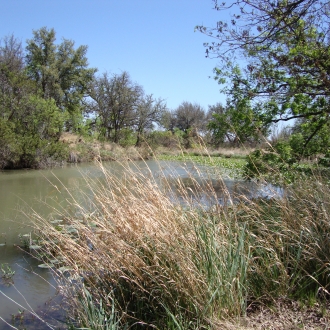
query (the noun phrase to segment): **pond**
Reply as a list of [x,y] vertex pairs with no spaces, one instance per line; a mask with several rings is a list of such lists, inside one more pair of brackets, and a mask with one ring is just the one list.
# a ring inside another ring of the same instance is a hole
[[[35,317],[31,317],[27,311],[34,311],[39,315],[47,314],[54,319],[46,319],[56,329],[61,328],[61,315],[56,306],[60,301],[60,297],[56,297],[56,282],[51,271],[38,267],[38,262],[30,255],[19,248],[29,239],[28,235],[34,230],[29,215],[33,210],[47,219],[54,218],[55,209],[72,207],[68,199],[72,198],[79,199],[83,193],[89,194],[89,188],[85,179],[85,175],[97,182],[102,183],[103,175],[99,167],[93,164],[83,164],[78,166],[71,166],[49,170],[26,170],[4,171],[0,172],[0,265],[6,272],[9,278],[0,280],[0,329],[11,329],[12,327],[5,323],[14,324],[17,328],[22,320],[26,329],[43,329],[47,327]],[[217,194],[213,196],[213,203],[225,204],[228,200],[235,201],[237,195],[245,198],[268,197],[282,194],[282,190],[273,186],[228,179],[220,180],[210,171],[205,167],[188,163],[183,168],[183,163],[158,161],[143,161],[128,165],[135,169],[149,175],[153,175],[160,184],[166,177],[176,197],[180,194],[176,186],[178,176],[182,179],[184,185],[188,188],[191,199],[195,199],[197,203],[210,203],[210,199],[203,192],[203,179],[208,178]],[[119,176],[122,175],[123,168],[115,162],[105,164],[105,168]]]

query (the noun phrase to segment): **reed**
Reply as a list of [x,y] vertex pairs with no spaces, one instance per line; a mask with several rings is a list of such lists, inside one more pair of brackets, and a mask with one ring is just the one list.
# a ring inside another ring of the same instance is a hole
[[37,214],[33,214],[44,252],[39,255],[47,264],[57,260],[56,271],[59,277],[61,291],[68,303],[68,311],[73,326],[94,329],[137,329],[141,328],[168,329],[222,329],[221,325],[245,314],[248,306],[258,303],[270,303],[280,297],[286,296],[303,301],[314,294],[316,299],[329,296],[330,272],[329,264],[330,254],[330,198],[329,183],[316,177],[299,181],[286,189],[285,195],[278,198],[249,200],[244,196],[231,196],[220,177],[216,178],[223,187],[221,199],[222,205],[218,203],[220,196],[213,186],[213,181],[201,174],[199,178],[191,175],[189,188],[180,178],[163,174],[156,177],[149,172],[140,170],[126,163],[124,174],[119,176],[99,164],[101,174],[98,184],[85,177],[91,191],[77,201],[72,194],[71,208],[57,208],[56,213],[64,222],[58,227]]

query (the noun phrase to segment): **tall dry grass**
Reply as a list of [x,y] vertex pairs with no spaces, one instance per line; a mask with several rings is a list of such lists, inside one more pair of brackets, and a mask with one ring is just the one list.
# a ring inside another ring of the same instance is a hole
[[[57,209],[58,216],[64,221],[55,225],[34,213],[43,248],[42,259],[49,263],[60,262],[55,268],[61,282],[60,288],[68,304],[68,309],[73,325],[94,329],[154,328],[159,329],[206,329],[221,328],[222,323],[245,314],[248,305],[260,302],[267,303],[285,295],[303,300],[311,296],[327,299],[330,273],[329,263],[330,253],[329,229],[330,197],[329,185],[320,178],[309,179],[287,188],[285,196],[278,198],[249,200],[244,196],[235,196],[235,205],[229,192],[224,188],[222,199],[229,201],[223,205],[216,204],[219,198],[210,181],[201,174],[201,180],[192,177],[188,189],[180,178],[155,177],[149,172],[140,172],[127,165],[122,177],[112,173],[100,164],[101,178],[97,184],[86,178],[90,191],[83,202],[72,197],[71,204],[74,214],[65,209]],[[172,191],[174,180],[176,191]],[[203,188],[203,199],[199,198]]]

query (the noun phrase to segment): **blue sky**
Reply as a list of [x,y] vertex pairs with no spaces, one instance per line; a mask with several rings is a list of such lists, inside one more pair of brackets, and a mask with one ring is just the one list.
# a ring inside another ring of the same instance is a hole
[[123,71],[128,71],[132,79],[144,87],[146,93],[165,99],[169,108],[174,109],[183,101],[197,102],[205,108],[218,102],[225,103],[225,97],[219,93],[219,85],[211,78],[213,69],[217,64],[217,60],[205,58],[203,43],[211,40],[199,32],[194,32],[194,26],[199,25],[214,26],[217,20],[221,19],[219,12],[215,11],[211,0],[61,0],[0,0],[1,15],[0,26],[0,38],[13,33],[25,45],[26,40],[32,38],[32,30],[36,30],[44,26],[55,29],[58,42],[63,38],[74,40],[76,46],[87,45],[89,49],[87,55],[91,67],[97,67],[100,72],[119,73]]

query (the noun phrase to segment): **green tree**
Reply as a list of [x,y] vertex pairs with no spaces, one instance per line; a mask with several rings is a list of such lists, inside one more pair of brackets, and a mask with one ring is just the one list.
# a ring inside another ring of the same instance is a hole
[[310,144],[315,143],[319,134],[328,124],[330,117],[329,97],[330,93],[330,53],[329,42],[330,32],[329,5],[327,1],[317,0],[283,0],[279,1],[265,0],[238,0],[228,5],[214,1],[215,9],[221,11],[231,11],[233,17],[228,21],[219,21],[215,28],[196,26],[200,31],[214,38],[214,42],[205,44],[207,56],[216,56],[220,59],[219,67],[214,70],[219,83],[224,85],[223,91],[232,98],[245,98],[251,101],[253,106],[256,110],[257,119],[266,124],[302,119],[304,124],[304,133],[300,143],[301,153]]
[[200,105],[196,103],[194,104],[190,102],[184,101],[176,108],[174,112],[176,119],[176,127],[182,131],[186,133],[191,129],[198,131],[205,131],[205,111]]
[[79,46],[76,50],[74,47],[74,42],[70,40],[64,39],[59,45],[55,44],[56,36],[54,29],[48,29],[44,27],[33,32],[33,38],[27,41],[26,53],[26,60],[28,76],[36,83],[37,90],[40,96],[45,99],[54,99],[57,107],[63,112],[68,112],[71,118],[66,123],[66,130],[75,129],[82,118],[82,114],[83,108],[82,101],[86,95],[87,89],[89,84],[92,80],[96,69],[88,68],[88,61],[86,56],[87,50],[87,46]]
[[135,122],[137,110],[140,103],[141,96],[143,95],[143,90],[141,86],[133,82],[127,72],[123,72],[123,73],[110,76],[105,72],[101,77],[95,79],[90,88],[89,94],[93,101],[89,105],[90,111],[94,113],[97,118],[99,118],[100,126],[100,131],[104,138],[112,141],[118,143],[120,139],[120,132],[124,129],[133,128]]
[[59,128],[63,125],[65,118],[62,117],[66,115],[59,111],[53,99],[46,100],[36,95],[30,95],[25,98],[25,103],[21,104],[22,110],[15,123],[14,131],[20,150],[19,160],[17,164],[18,167],[38,167],[49,158],[53,157],[62,160],[66,158],[65,151],[62,147],[62,144],[58,142],[58,138],[60,130]]
[[65,115],[56,105],[53,98],[45,99],[35,93],[35,82],[28,78],[25,70],[21,45],[12,35],[4,39],[0,47],[0,168],[35,167],[46,165],[59,159],[65,158],[65,147],[61,144],[57,143],[61,129],[64,125]]
[[[292,133],[289,139],[290,145],[297,158],[306,157],[310,157],[314,155],[322,154],[326,154],[328,152],[330,144],[330,121],[327,121],[324,123],[321,122],[322,127],[319,128],[320,122],[318,121],[308,120],[303,118],[298,120],[297,119],[292,129]],[[308,143],[311,139],[314,143]]]
[[261,140],[263,136],[268,135],[270,123],[262,123],[260,118],[258,105],[252,106],[250,100],[246,98],[242,98],[236,97],[232,101],[228,100],[226,107],[218,104],[209,108],[208,118],[211,114],[212,118],[209,121],[207,126],[211,133],[214,143],[218,145],[222,143],[227,142],[234,146],[238,146],[244,143],[248,142],[255,145],[257,143]]
[[136,146],[139,146],[141,142],[141,138],[146,130],[151,130],[154,128],[154,124],[160,124],[163,113],[166,109],[166,105],[162,99],[157,99],[159,100],[153,98],[152,94],[149,95],[146,95],[141,98],[136,110],[135,129],[137,133],[137,137]]

